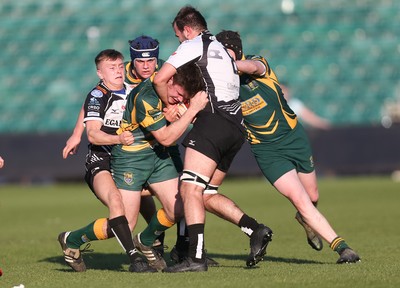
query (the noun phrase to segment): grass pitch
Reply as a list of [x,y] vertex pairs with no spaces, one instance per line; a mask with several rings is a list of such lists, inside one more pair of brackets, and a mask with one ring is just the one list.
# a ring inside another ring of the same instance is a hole
[[[246,212],[273,229],[274,237],[267,250],[267,257],[254,268],[246,269],[245,260],[249,252],[249,240],[237,227],[208,213],[205,238],[208,254],[220,263],[220,267],[211,267],[207,273],[158,274],[135,274],[127,272],[129,264],[128,259],[115,239],[93,242],[94,252],[83,256],[89,270],[84,273],[74,273],[64,263],[59,245],[56,239],[60,232],[79,228],[97,218],[107,216],[107,211],[84,184],[33,186],[0,186],[0,268],[4,274],[0,277],[0,287],[10,288],[23,283],[26,288],[67,287],[209,287],[361,287],[400,287],[400,235],[398,222],[400,218],[400,184],[384,177],[319,179],[320,195],[319,209],[327,218],[334,228],[363,259],[360,263],[348,265],[335,265],[338,256],[326,244],[321,252],[314,251],[308,246],[303,228],[294,219],[295,211],[289,202],[275,191],[265,180],[260,178],[242,179],[227,179],[219,191],[229,196]],[[176,230],[174,226],[167,232],[166,243],[169,247],[164,258],[169,259],[168,251],[174,246]],[[141,218],[134,234],[144,228],[144,222]]]

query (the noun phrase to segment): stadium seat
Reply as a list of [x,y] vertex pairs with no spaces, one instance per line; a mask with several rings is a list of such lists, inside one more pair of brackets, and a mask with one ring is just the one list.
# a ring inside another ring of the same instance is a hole
[[[294,13],[283,13],[280,1],[255,0],[245,8],[240,0],[220,2],[204,0],[196,6],[206,17],[211,31],[217,33],[223,28],[241,32],[245,54],[258,54],[266,56],[281,80],[291,85],[294,92],[311,107],[319,111],[335,124],[379,123],[380,117],[378,112],[386,99],[396,97],[400,66],[395,60],[399,58],[398,42],[398,26],[400,15],[397,1],[324,1],[314,0],[294,1]],[[128,60],[129,54],[127,40],[142,34],[149,34],[161,42],[160,58],[166,59],[179,44],[171,28],[171,21],[180,7],[188,3],[183,0],[177,0],[172,3],[159,0],[149,0],[146,5],[137,5],[136,1],[123,0],[116,4],[109,1],[97,1],[95,5],[91,1],[33,0],[2,0],[0,12],[0,34],[2,38],[0,60],[0,98],[0,134],[11,129],[20,132],[70,130],[76,120],[75,116],[87,92],[97,81],[92,60],[99,50],[111,47],[120,50]],[[24,110],[24,105],[30,105],[32,111],[10,123],[9,116]],[[88,38],[87,32],[94,26],[99,33],[97,38]],[[54,103],[61,93],[69,92],[70,97],[64,97],[65,102]],[[54,111],[54,121],[50,121],[42,109]],[[59,79],[67,81],[72,87],[68,89],[64,84],[55,89]],[[348,103],[349,99],[359,104],[352,108]],[[39,108],[34,101],[41,103]]]

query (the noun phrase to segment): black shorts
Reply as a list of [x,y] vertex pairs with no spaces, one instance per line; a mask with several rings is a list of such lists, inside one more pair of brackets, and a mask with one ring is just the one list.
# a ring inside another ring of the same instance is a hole
[[195,120],[192,128],[184,139],[182,143],[184,147],[191,148],[214,160],[217,164],[217,168],[223,172],[227,172],[235,156],[242,146],[245,140],[245,135],[243,130],[237,125],[224,117],[217,114],[208,113],[202,115]]
[[89,150],[86,156],[86,160],[85,167],[86,171],[85,176],[85,180],[89,187],[95,195],[97,195],[96,194],[93,187],[93,183],[95,175],[101,171],[109,171],[111,174],[111,168],[110,163],[111,155],[107,152],[103,150],[98,150],[92,149],[91,150],[89,145]]

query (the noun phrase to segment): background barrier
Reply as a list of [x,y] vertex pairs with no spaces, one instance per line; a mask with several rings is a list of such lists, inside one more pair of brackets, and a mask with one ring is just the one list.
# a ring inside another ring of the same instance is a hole
[[[366,174],[388,174],[400,169],[400,125],[394,125],[388,129],[381,127],[360,127],[334,128],[328,131],[312,130],[307,130],[310,138],[314,153],[314,158],[319,176],[340,176]],[[87,148],[87,141],[84,137],[77,155],[71,156],[66,160],[62,159],[62,150],[69,135],[65,133],[57,134],[35,134],[3,135],[0,139],[0,147],[2,155],[6,162],[5,167],[0,170],[0,182],[16,182],[27,183],[61,181],[83,181],[85,156]],[[235,159],[228,175],[233,176],[252,176],[261,175],[247,142]]]

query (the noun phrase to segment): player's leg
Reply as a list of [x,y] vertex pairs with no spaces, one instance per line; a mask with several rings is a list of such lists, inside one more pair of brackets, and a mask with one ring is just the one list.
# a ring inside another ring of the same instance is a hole
[[141,202],[140,207],[140,213],[146,222],[147,223],[149,223],[151,219],[156,212],[156,205],[152,195],[150,193],[147,189],[143,189],[141,193],[141,197],[140,202]]
[[122,226],[122,221],[118,222],[118,231],[121,233],[117,235],[117,231],[111,224],[111,218],[110,221],[110,225],[117,237],[119,242],[128,255],[131,262],[130,271],[135,272],[156,272],[157,270],[149,266],[147,262],[141,258],[136,246],[132,238],[131,232],[135,226],[140,208],[141,191],[150,172],[148,172],[152,165],[148,162],[142,160],[146,159],[146,155],[137,155],[133,153],[127,153],[121,150],[119,146],[114,146],[113,155],[111,162],[115,184],[118,188],[122,197],[125,209],[126,225]]
[[312,171],[311,173],[306,173],[298,172],[298,177],[305,190],[309,196],[310,199],[313,203],[316,207],[319,199],[319,192],[318,188],[316,172]]
[[203,192],[209,181],[217,166],[215,161],[199,152],[191,148],[187,148],[185,153],[184,170],[180,179],[180,192],[184,206],[185,220],[187,225],[189,240],[189,247],[188,258],[182,262],[163,270],[166,272],[203,271],[207,271],[206,257],[204,249],[205,208],[203,201]]
[[[141,196],[140,213],[145,220],[147,224],[149,224],[152,218],[156,213],[157,211],[155,202],[153,196],[149,190],[145,188],[142,191]],[[153,244],[152,243],[154,249],[156,249],[162,256],[164,253],[164,243],[165,233],[161,233],[156,239]]]
[[[234,157],[244,142],[244,135],[240,129],[235,124],[216,114],[211,114],[206,117],[198,117],[192,129],[184,139],[183,144],[186,148],[184,162],[184,169],[180,181],[180,193],[183,200],[185,216],[185,220],[187,225],[189,238],[189,257],[181,263],[175,265],[164,270],[166,272],[207,271],[206,257],[204,247],[205,208],[204,206],[203,193],[214,173],[217,168],[223,171],[228,171],[230,165]],[[223,163],[223,170],[219,165]]]
[[152,246],[156,238],[167,229],[175,224],[176,219],[183,217],[183,205],[178,193],[178,174],[173,162],[163,147],[155,147],[154,150],[158,157],[155,157],[154,167],[152,170],[151,174],[147,179],[149,188],[162,204],[163,208],[159,209],[155,215],[154,215],[146,228],[140,233],[134,237],[134,243],[138,248],[146,257],[150,265],[160,270],[166,267],[165,261],[160,254]]
[[[312,173],[304,173],[298,172],[298,176],[305,190],[309,196],[311,201],[316,208],[317,206],[319,197],[319,193],[317,185],[317,179],[315,171],[310,172]],[[323,249],[323,243],[321,237],[308,225],[303,217],[300,212],[296,212],[295,218],[304,229],[306,233],[308,243],[315,250],[319,251]]]
[[[88,246],[81,250],[80,247],[87,242],[98,240],[103,240],[114,237],[107,218],[99,218],[83,227],[74,231],[64,232],[59,235],[58,240],[63,250],[66,263],[77,272],[81,272],[86,270],[85,262],[84,264],[81,253],[85,251]],[[100,201],[108,207],[111,207],[110,212],[111,216],[111,208],[113,215],[118,215],[118,208],[123,214],[123,206],[118,205],[118,203],[113,203],[110,199],[114,201],[118,199],[118,196],[114,196],[110,195],[110,186],[115,186],[110,174],[109,170],[104,170],[92,175],[87,174],[86,179],[90,187]]]
[[289,199],[303,217],[305,222],[326,241],[329,243],[331,248],[341,256],[338,261],[338,263],[351,262],[355,262],[359,261],[359,257],[346,243],[343,238],[339,237],[330,225],[327,220],[318,210],[313,204],[299,179],[295,170],[291,170],[283,175],[276,181],[274,183],[275,188],[283,195]]
[[240,228],[250,239],[250,249],[251,251],[246,262],[247,266],[253,266],[261,260],[265,254],[268,243],[272,240],[273,233],[271,229],[263,224],[258,223],[255,219],[243,212],[234,201],[224,195],[218,193],[218,187],[221,185],[226,173],[218,169],[217,168],[209,184],[203,194],[204,204],[207,211],[212,213],[240,227]]
[[282,175],[278,180],[274,181],[274,187],[291,202],[300,213],[304,219],[311,227],[314,230],[329,243],[337,236],[336,234],[327,221],[312,203],[307,193],[301,183],[299,179],[295,170],[294,169]]
[[121,196],[123,200],[124,206],[126,211],[124,217],[126,218],[120,217],[110,219],[110,224],[111,228],[117,239],[122,248],[124,249],[128,256],[131,264],[129,268],[130,272],[157,272],[157,270],[149,266],[146,261],[142,259],[135,246],[132,236],[131,232],[135,227],[140,209],[140,205],[141,195],[140,191],[133,191],[122,189],[120,189]]
[[181,199],[178,193],[178,178],[174,178],[164,181],[150,184],[151,190],[161,203],[163,207],[157,211],[157,212],[152,218],[145,230],[141,234],[140,240],[142,244],[147,246],[151,246],[159,234],[163,232],[175,224],[176,219],[183,217],[183,207]]
[[202,262],[205,260],[204,249],[204,235],[205,209],[203,199],[203,192],[216,169],[217,165],[215,161],[201,153],[191,148],[187,148],[185,153],[184,167],[185,167],[181,178],[180,191],[184,206],[185,220],[188,228],[188,232],[190,241],[189,246],[189,257],[196,261]]
[[[304,189],[308,195],[313,205],[317,207],[319,197],[319,193],[317,185],[317,179],[314,164],[311,146],[306,133],[302,126],[300,125],[284,140],[281,148],[287,160],[291,162],[297,171],[297,175]],[[318,251],[323,250],[323,242],[321,238],[307,223],[300,211],[296,211],[295,218],[304,229],[305,230],[308,244],[314,249]],[[281,172],[280,176],[289,170]]]
[[178,185],[179,181],[177,172],[173,162],[163,147],[156,147],[154,150],[158,157],[155,158],[154,167],[152,170],[151,175],[147,178],[148,188],[152,193],[159,200],[163,207],[152,217],[147,227],[141,234],[140,240],[144,245],[148,246],[152,245],[155,239],[159,236],[160,232],[164,231],[170,227],[179,219],[183,217],[183,207],[182,200],[178,192]]
[[148,225],[142,232],[137,234],[134,238],[135,245],[146,257],[150,265],[160,271],[166,267],[166,263],[158,251],[154,249],[153,244],[159,235],[174,225],[176,217],[182,217],[183,211],[182,203],[178,194],[178,178],[174,178],[172,179],[155,183],[149,185],[150,189],[159,200],[163,206],[152,218]]

